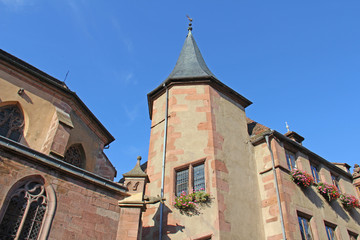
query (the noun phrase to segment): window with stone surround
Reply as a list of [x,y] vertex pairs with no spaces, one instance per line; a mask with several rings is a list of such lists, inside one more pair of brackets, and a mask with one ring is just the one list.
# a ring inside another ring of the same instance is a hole
[[296,157],[294,153],[287,150],[285,150],[286,157],[288,168],[290,171],[294,169],[295,167],[296,169]]
[[341,190],[339,186],[339,177],[334,175],[334,174],[331,173],[331,176],[332,184],[337,187],[338,190],[341,194]]
[[332,224],[328,223],[325,223],[325,227],[327,235],[328,240],[337,240],[337,238],[335,232],[336,226]]
[[189,189],[191,189],[195,191],[204,190],[205,190],[205,168],[203,160],[201,163],[191,164],[184,166],[179,169],[175,170],[175,195],[179,197],[182,192],[184,192],[187,194],[189,193]]
[[81,144],[72,144],[67,150],[64,157],[64,161],[80,168],[84,168],[85,164],[85,155],[84,150]]
[[23,134],[24,122],[24,118],[22,112],[18,106],[16,105],[5,105],[7,106],[0,107],[0,135],[1,135],[12,140],[19,142]]
[[305,217],[298,213],[298,221],[301,235],[301,239],[304,240],[312,240],[312,234],[310,224],[310,219],[309,217]]
[[358,234],[355,233],[351,231],[348,231],[349,236],[350,240],[357,240],[358,238]]
[[316,165],[312,163],[310,163],[312,175],[314,179],[315,183],[319,183],[320,182],[319,171],[319,167]]
[[48,200],[44,185],[38,181],[29,181],[19,186],[7,199],[7,203],[3,205],[7,208],[2,210],[2,218],[0,224],[0,239],[38,239],[43,223],[48,204]]

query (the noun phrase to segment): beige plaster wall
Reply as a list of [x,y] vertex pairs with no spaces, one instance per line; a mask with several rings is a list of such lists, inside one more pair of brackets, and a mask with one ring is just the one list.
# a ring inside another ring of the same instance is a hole
[[[349,239],[348,230],[359,234],[360,230],[360,215],[358,210],[345,211],[339,200],[329,203],[319,194],[315,186],[313,186],[304,190],[292,182],[285,159],[285,150],[282,143],[272,139],[271,144],[274,154],[276,170],[278,178],[280,195],[285,224],[286,234],[288,239],[301,239],[298,221],[298,213],[310,218],[310,223],[314,239],[326,239],[326,235],[324,221],[337,225],[336,232],[339,239]],[[266,239],[282,239],[279,211],[277,204],[273,174],[271,170],[271,160],[269,151],[265,142],[255,147],[255,154],[259,175],[259,183],[262,202],[263,219]],[[298,151],[291,149],[296,154],[298,168],[306,171],[311,175],[309,157]],[[355,195],[355,190],[352,186],[351,182],[344,176],[340,176],[340,187],[350,194]],[[330,172],[327,166],[320,164],[320,170],[321,180],[331,184]]]
[[[68,99],[49,87],[27,76],[12,70],[5,66],[0,64],[0,106],[12,103],[18,103],[23,111],[25,123],[24,128],[24,133],[20,143],[45,154],[49,154],[51,145],[56,141],[57,145],[63,146],[64,152],[57,152],[57,154],[63,155],[68,147],[75,143],[81,143],[84,149],[87,161],[86,160],[85,169],[98,174],[109,179],[114,179],[116,172],[103,152],[104,142],[89,126],[90,119],[84,119],[85,116],[79,117],[79,110],[75,104]],[[59,127],[59,120],[56,113],[56,108],[60,109],[66,113],[70,114],[72,123],[75,128],[66,127],[70,133],[70,137],[55,137],[55,133]],[[17,94],[20,87],[26,91],[21,95]]]
[[[165,195],[166,201],[164,215],[164,232],[166,237],[162,239],[193,239],[211,234],[214,239],[219,239],[218,204],[217,203],[216,186],[212,183],[216,174],[212,167],[214,164],[212,141],[211,128],[211,115],[209,87],[205,85],[198,86],[175,86],[170,88],[169,93],[169,115],[165,178]],[[187,216],[180,213],[179,210],[173,207],[173,202],[175,198],[175,169],[198,160],[205,160],[206,190],[213,198],[211,204],[202,208],[199,215]],[[147,184],[146,191],[146,195],[155,196],[160,193],[161,181],[161,171],[163,147],[165,107],[165,94],[154,101],[153,108],[153,115],[149,151],[147,174],[149,175],[150,183]],[[143,239],[154,239],[158,237],[159,204],[149,206],[143,216]]]
[[[24,134],[20,142],[40,152],[45,141],[51,122],[53,116],[55,112],[55,108],[51,102],[52,96],[45,94],[40,90],[0,70],[0,87],[1,91],[0,100],[0,106],[5,105],[10,102],[19,104],[24,114],[25,125],[24,130]],[[24,88],[25,91],[23,96],[18,95],[17,93],[20,88]]]
[[260,205],[260,198],[256,167],[253,155],[253,147],[249,140],[245,111],[242,107],[236,104],[226,97],[211,88],[211,99],[212,115],[214,119],[214,139],[215,158],[217,162],[224,164],[225,169],[219,168],[216,169],[216,175],[217,193],[219,204],[219,210],[220,218],[226,226],[220,229],[220,235],[221,239],[263,239],[264,235],[262,223],[262,215]]

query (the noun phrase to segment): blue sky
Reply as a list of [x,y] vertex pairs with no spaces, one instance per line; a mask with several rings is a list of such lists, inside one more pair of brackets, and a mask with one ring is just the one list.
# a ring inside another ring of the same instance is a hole
[[285,122],[289,123],[290,129],[305,137],[304,146],[328,160],[334,162],[346,162],[352,166],[356,163],[360,164],[360,159],[357,152],[360,140],[359,86],[360,68],[360,1],[340,1],[328,0],[306,1],[273,0],[223,1],[135,1],[55,0],[0,0],[0,48],[18,57],[60,80],[64,80],[66,72],[70,71],[65,83],[82,99],[116,139],[105,152],[116,167],[119,177],[133,167],[139,154],[147,160],[150,126],[146,94],[159,85],[168,75],[174,67],[187,33],[187,14],[193,18],[193,34],[208,66],[218,79],[253,102],[246,110],[248,117],[282,133],[286,133]]

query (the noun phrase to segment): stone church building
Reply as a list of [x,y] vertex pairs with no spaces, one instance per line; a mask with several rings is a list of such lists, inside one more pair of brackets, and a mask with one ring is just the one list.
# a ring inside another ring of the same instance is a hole
[[[134,169],[124,174],[120,182],[114,182],[117,172],[102,150],[115,139],[74,92],[69,89],[66,84],[8,53],[0,49],[0,239],[190,239],[194,240],[223,239],[264,239],[268,240],[289,239],[345,239],[357,240],[360,233],[360,213],[357,200],[360,196],[360,167],[356,166],[352,175],[349,170],[350,166],[345,163],[331,163],[302,145],[304,138],[295,132],[280,133],[247,118],[245,110],[252,102],[221,82],[208,68],[193,37],[190,23],[188,34],[174,69],[165,81],[147,95],[151,122],[149,154],[146,162],[141,165],[139,157]],[[296,171],[313,179],[310,186],[302,186],[302,182],[293,177]],[[338,200],[318,190],[322,186],[332,186],[337,195],[343,194]],[[354,205],[346,205],[342,199],[347,196],[354,201]]]

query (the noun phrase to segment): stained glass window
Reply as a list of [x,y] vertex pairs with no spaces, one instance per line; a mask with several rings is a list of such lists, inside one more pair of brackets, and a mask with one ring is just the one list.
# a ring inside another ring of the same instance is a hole
[[44,186],[40,183],[35,181],[31,181],[19,187],[11,196],[3,218],[0,224],[0,239],[14,239],[35,240],[38,238],[47,207],[47,198]]
[[81,145],[82,144],[75,144],[71,146],[70,146],[66,152],[64,157],[64,161],[78,167],[83,168],[84,166],[85,160],[85,156],[83,148]]
[[0,107],[0,135],[13,140],[19,142],[21,137],[23,133],[24,121],[23,115],[19,108],[15,105],[8,105],[6,106]]

